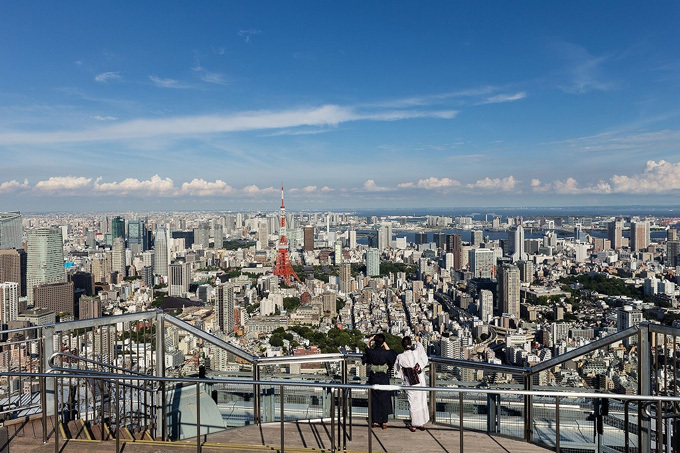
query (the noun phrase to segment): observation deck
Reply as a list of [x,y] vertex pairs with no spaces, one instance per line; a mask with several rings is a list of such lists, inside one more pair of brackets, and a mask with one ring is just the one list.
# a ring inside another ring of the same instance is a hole
[[[529,368],[430,356],[427,386],[417,390],[427,392],[431,419],[424,432],[407,430],[408,405],[402,385],[369,386],[364,383],[360,354],[346,353],[264,358],[251,355],[228,342],[160,311],[153,311],[3,331],[5,359],[0,372],[0,414],[6,419],[0,430],[0,451],[91,451],[98,448],[108,451],[342,451],[447,452],[470,451],[528,452],[549,451],[580,452],[680,452],[678,357],[680,329],[646,323],[602,338]],[[205,377],[169,377],[165,365],[167,340],[182,332],[227,357],[221,371]],[[612,352],[622,357],[621,373],[629,385],[603,389],[573,364],[588,364],[588,371]],[[386,430],[370,428],[371,388],[391,391],[395,411]]]

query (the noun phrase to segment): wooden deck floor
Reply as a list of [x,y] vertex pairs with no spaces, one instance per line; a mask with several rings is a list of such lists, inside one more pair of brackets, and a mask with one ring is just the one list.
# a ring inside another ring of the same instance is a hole
[[[428,425],[425,431],[410,432],[401,421],[395,421],[387,430],[371,429],[372,451],[376,452],[461,453],[459,433],[457,429],[439,425]],[[270,423],[260,426],[247,426],[209,435],[202,441],[202,450],[209,452],[221,451],[242,452],[264,451],[271,452],[281,451],[280,423]],[[330,452],[332,447],[331,423],[327,421],[306,421],[286,423],[284,429],[284,450],[292,452]],[[463,435],[463,451],[481,452],[528,453],[552,451],[518,440],[469,431]],[[170,443],[149,441],[121,442],[121,451],[135,453],[188,452],[197,450],[195,439],[187,441]],[[66,453],[73,452],[101,453],[115,450],[115,441],[93,441],[71,440],[65,443],[60,441],[60,452]],[[54,453],[54,444],[52,439],[45,445],[41,440],[27,436],[18,436],[11,440],[10,452]],[[365,423],[352,425],[352,440],[343,445],[338,443],[336,426],[335,445],[341,452],[344,447],[349,452],[367,452],[369,431]]]

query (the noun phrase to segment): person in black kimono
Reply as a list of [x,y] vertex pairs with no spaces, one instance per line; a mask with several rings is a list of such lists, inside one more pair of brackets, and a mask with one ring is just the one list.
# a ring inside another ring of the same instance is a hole
[[[362,360],[363,363],[367,364],[368,384],[381,384],[388,385],[390,377],[389,373],[391,368],[394,366],[397,355],[395,351],[391,350],[385,341],[385,335],[380,333],[371,337],[368,341],[368,346]],[[387,428],[388,416],[393,413],[390,391],[376,390],[371,390],[372,418],[372,427],[381,426],[383,430]]]

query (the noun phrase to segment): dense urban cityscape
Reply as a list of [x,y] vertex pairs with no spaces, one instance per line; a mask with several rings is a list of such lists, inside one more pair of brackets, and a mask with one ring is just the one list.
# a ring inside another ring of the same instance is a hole
[[[170,212],[103,214],[24,214],[13,212],[0,213],[1,322],[7,329],[161,309],[256,356],[269,357],[363,350],[363,337],[381,331],[396,337],[417,336],[433,355],[491,363],[529,367],[644,321],[679,326],[677,269],[680,264],[680,242],[676,218],[641,216],[623,218],[606,216],[522,217],[481,214],[466,216],[363,216],[348,212],[285,212],[282,202],[281,212]],[[541,384],[601,389],[626,394],[638,391],[635,341],[624,341],[541,376]],[[238,360],[220,348],[211,347],[190,333],[175,329],[164,345],[166,372],[176,376],[191,375],[203,367],[212,376],[239,370]],[[20,344],[2,350],[2,367],[30,369],[36,352]],[[134,338],[119,332],[111,347],[145,352],[136,367],[150,366],[156,345],[132,343]],[[72,351],[76,354],[99,354],[104,346],[95,335]],[[482,383],[488,379],[460,368],[453,380]],[[291,274],[280,271],[277,260],[284,251]],[[359,378],[365,373],[359,365],[350,371]],[[498,374],[491,379],[508,379]]]

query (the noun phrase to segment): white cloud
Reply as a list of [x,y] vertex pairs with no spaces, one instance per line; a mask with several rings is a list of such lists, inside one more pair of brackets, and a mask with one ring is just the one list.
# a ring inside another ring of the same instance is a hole
[[114,195],[128,195],[133,194],[163,196],[173,196],[176,192],[173,180],[169,178],[162,178],[158,175],[154,175],[148,180],[141,180],[134,178],[127,178],[119,182],[105,183],[99,183],[99,180],[95,182],[93,189],[97,192],[106,193]]
[[604,181],[600,181],[596,185],[592,186],[581,187],[577,180],[571,177],[569,177],[564,180],[557,180],[550,183],[543,184],[537,179],[532,180],[531,185],[533,192],[553,192],[557,194],[566,195],[593,194],[607,194],[612,192],[610,184]]
[[242,29],[238,31],[238,35],[244,38],[245,42],[250,42],[252,36],[258,35],[262,33],[261,30],[255,29]]
[[94,80],[101,83],[105,83],[113,80],[117,80],[121,79],[120,72],[104,72],[97,75]]
[[184,182],[181,187],[180,192],[184,195],[206,196],[227,195],[233,193],[234,189],[222,180],[217,180],[213,182],[195,178],[190,182]]
[[109,116],[105,116],[97,115],[93,118],[99,121],[112,121],[117,120],[117,117]]
[[457,187],[461,185],[460,181],[450,179],[446,177],[441,179],[434,177],[430,177],[430,178],[419,180],[416,187],[427,189],[441,189],[446,188]]
[[391,190],[389,188],[385,187],[378,186],[374,181],[375,180],[367,180],[364,184],[363,186],[364,190],[371,192],[378,192]]
[[511,175],[505,178],[491,178],[487,177],[483,179],[478,180],[472,184],[467,184],[468,189],[478,189],[492,191],[499,191],[508,192],[514,190],[517,184],[517,182],[514,177]]
[[65,177],[51,177],[46,180],[38,181],[33,187],[34,191],[47,194],[56,194],[66,192],[70,193],[74,191],[83,190],[89,187],[92,180],[91,178],[67,176]]
[[162,88],[170,88],[181,89],[190,88],[190,85],[184,83],[177,80],[168,78],[166,79],[151,75],[149,78],[157,87]]
[[260,189],[257,185],[251,185],[243,188],[242,191],[245,195],[254,196],[264,194],[275,193],[280,189],[276,189],[273,187],[269,187]]
[[599,56],[593,56],[585,47],[570,43],[558,43],[555,47],[558,53],[560,53],[567,62],[566,71],[566,76],[569,80],[558,86],[563,91],[567,93],[580,94],[595,90],[602,91],[608,91],[620,87],[620,82],[608,78],[605,74],[605,65],[611,57],[607,55]]
[[391,121],[425,117],[449,119],[456,115],[453,111],[391,111],[360,113],[351,107],[332,105],[325,105],[320,107],[275,111],[260,111],[242,112],[231,115],[205,115],[156,119],[142,119],[117,123],[81,131],[64,130],[60,131],[5,132],[0,134],[0,145],[17,144],[16,145],[70,143],[136,139],[163,136],[202,136],[206,134],[250,131],[255,130],[281,129],[305,126],[336,126],[342,123],[354,121]]
[[641,174],[628,175],[614,175],[611,180],[614,192],[629,193],[656,193],[679,190],[680,188],[680,162],[673,163],[662,160],[657,162],[651,160],[646,163],[645,168]]
[[325,186],[320,189],[320,191],[325,193],[334,191],[334,189],[333,189],[328,186]]
[[527,97],[527,93],[523,91],[513,94],[499,94],[489,97],[485,100],[481,102],[481,104],[502,103],[507,102],[511,102],[523,99]]
[[0,194],[7,193],[11,193],[19,190],[28,188],[28,180],[26,179],[23,183],[19,183],[17,180],[13,180],[0,183]]

